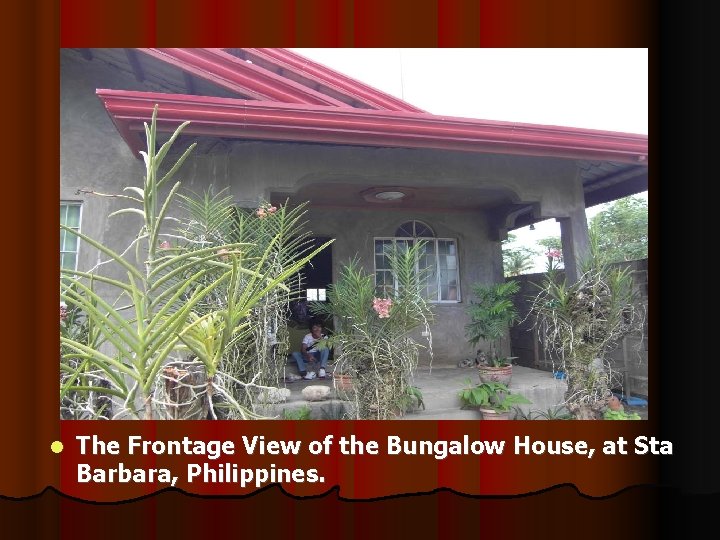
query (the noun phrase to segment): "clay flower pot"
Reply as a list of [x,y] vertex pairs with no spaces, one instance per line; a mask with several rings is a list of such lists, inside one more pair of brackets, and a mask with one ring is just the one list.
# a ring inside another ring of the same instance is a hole
[[512,364],[508,365],[499,367],[493,367],[485,365],[479,365],[477,369],[481,383],[490,382],[499,382],[509,387],[512,376]]
[[341,399],[346,400],[350,399],[354,391],[353,380],[351,375],[339,373],[333,373],[333,384],[336,391],[337,396]]
[[510,420],[510,411],[498,411],[494,409],[481,407],[478,409],[481,414],[483,420]]

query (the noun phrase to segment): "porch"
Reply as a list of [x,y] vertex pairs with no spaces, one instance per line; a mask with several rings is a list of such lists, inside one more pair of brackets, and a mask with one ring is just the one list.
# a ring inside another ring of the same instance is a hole
[[[425,408],[409,413],[398,419],[407,420],[479,420],[477,411],[461,409],[461,403],[458,394],[467,383],[468,378],[472,384],[479,384],[477,372],[473,367],[465,368],[441,366],[432,368],[422,367],[416,371],[413,383],[422,393]],[[264,406],[262,412],[267,415],[282,418],[290,416],[300,410],[309,409],[310,419],[331,420],[341,419],[345,413],[352,411],[353,402],[338,399],[333,386],[331,365],[326,379],[301,380],[285,384],[291,393],[286,402]],[[565,382],[554,378],[552,373],[515,365],[513,369],[513,377],[510,387],[513,392],[522,394],[530,400],[533,404],[520,406],[524,413],[531,411],[546,412],[562,403],[566,389]],[[313,385],[327,386],[331,389],[330,398],[323,401],[309,402],[303,398],[302,389]],[[294,366],[288,365],[288,373],[296,373]]]

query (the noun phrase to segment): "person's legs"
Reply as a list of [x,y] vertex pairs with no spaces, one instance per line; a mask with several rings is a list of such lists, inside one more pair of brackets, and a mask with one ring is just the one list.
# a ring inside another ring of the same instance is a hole
[[316,361],[320,361],[320,367],[318,373],[318,378],[325,378],[326,374],[326,368],[329,356],[329,349],[322,349],[313,353],[312,353]]
[[301,353],[296,351],[297,352],[292,352],[292,356],[295,361],[296,361],[300,375],[305,375],[307,370],[306,364],[304,359]]
[[[330,350],[326,348],[322,349],[315,354],[319,354],[320,367],[324,369],[327,367],[328,360],[329,358],[329,354]],[[318,358],[317,355],[316,358]]]

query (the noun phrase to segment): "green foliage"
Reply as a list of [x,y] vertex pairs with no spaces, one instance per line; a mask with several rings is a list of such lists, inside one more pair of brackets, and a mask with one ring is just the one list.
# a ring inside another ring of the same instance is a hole
[[[252,380],[262,386],[279,386],[288,351],[287,311],[289,302],[298,296],[300,281],[297,262],[318,253],[313,248],[304,218],[306,203],[290,209],[287,204],[277,207],[265,202],[257,209],[237,209],[230,195],[205,193],[201,196],[193,194],[181,196],[183,208],[190,218],[179,231],[180,236],[188,239],[187,249],[197,249],[201,246],[212,245],[220,248],[224,243],[232,241],[243,244],[244,261],[257,261],[259,272],[268,275],[285,276],[279,286],[265,292],[245,315],[245,331],[237,330],[223,349],[223,371],[234,379],[243,381]],[[208,314],[225,308],[230,291],[246,291],[253,287],[251,274],[241,274],[235,286],[221,286],[200,305],[197,311]],[[234,401],[250,406],[254,395],[242,385],[234,384],[228,387]],[[285,273],[288,268],[295,269],[289,274]],[[231,408],[229,417],[235,417]]]
[[466,336],[471,344],[475,346],[482,340],[490,342],[490,354],[487,358],[488,364],[497,367],[507,364],[506,360],[498,357],[497,344],[502,338],[509,326],[518,320],[518,313],[513,302],[512,298],[519,290],[519,284],[513,280],[501,283],[488,285],[478,284],[473,285],[472,290],[476,300],[472,300],[468,309],[470,321],[465,327]]
[[623,410],[615,410],[607,409],[603,415],[603,419],[608,420],[641,420],[641,417],[636,413],[627,413]]
[[425,406],[422,392],[417,386],[407,386],[405,389],[405,394],[400,395],[398,402],[398,407],[404,411],[409,411],[415,409],[421,409],[425,410]]
[[599,252],[606,263],[626,261],[648,258],[648,212],[647,201],[639,197],[627,197],[618,200],[611,204],[607,209],[600,212],[593,217],[590,222],[590,229],[597,237]]
[[[102,419],[109,418],[111,414],[111,401],[106,392],[109,385],[107,379],[97,372],[84,354],[78,354],[73,348],[61,343],[60,348],[60,407],[61,417],[65,419]],[[65,339],[78,342],[90,347],[97,345],[99,337],[97,330],[92,321],[77,305],[68,306],[63,302],[60,307],[60,336]],[[76,288],[71,282],[65,281],[69,287]]]
[[528,248],[511,248],[503,250],[503,259],[504,277],[510,277],[517,276],[526,273],[534,268],[534,258],[537,253]]
[[505,384],[494,382],[487,382],[473,386],[470,380],[466,380],[468,386],[458,394],[464,406],[476,408],[489,408],[499,412],[505,412],[520,404],[532,404],[527,398],[520,394],[513,394]]
[[410,378],[417,364],[420,345],[412,338],[411,333],[421,327],[428,332],[432,313],[423,296],[426,275],[416,272],[416,263],[425,243],[419,242],[409,248],[391,251],[387,255],[398,284],[397,290],[388,290],[386,298],[377,298],[373,275],[365,273],[357,260],[352,260],[341,269],[338,280],[327,289],[328,303],[312,303],[311,310],[315,316],[334,317],[335,331],[324,345],[340,347],[335,371],[353,376],[358,419],[374,418],[383,419],[392,417],[400,401],[405,398]]
[[538,253],[538,251],[527,247],[510,247],[517,239],[516,235],[509,233],[507,239],[502,242],[502,250],[504,274],[507,277],[517,276],[527,272],[534,267],[534,258]]
[[284,409],[281,417],[285,420],[310,420],[312,409],[307,405],[303,405],[302,407],[295,409],[287,410],[289,409]]
[[551,236],[538,240],[537,244],[543,247],[545,252],[552,250],[558,250],[562,254],[562,244],[560,236]]
[[558,407],[551,407],[545,411],[535,410],[531,411],[526,419],[531,420],[543,419],[546,420],[571,420],[574,418],[563,405]]

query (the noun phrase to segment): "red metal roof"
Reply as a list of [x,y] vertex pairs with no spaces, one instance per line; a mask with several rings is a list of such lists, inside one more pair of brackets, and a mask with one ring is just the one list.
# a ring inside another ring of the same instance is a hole
[[362,104],[370,108],[382,110],[417,112],[426,112],[421,109],[391,95],[387,94],[302,56],[285,49],[269,48],[248,48],[239,50],[243,56],[257,63],[280,70],[285,76],[298,78],[328,88]]
[[212,82],[229,90],[250,96],[255,99],[282,102],[329,105],[347,108],[347,104],[303,85],[242,60],[220,49],[195,48],[191,49],[171,48],[147,48],[138,50],[152,57],[177,67],[191,74]]
[[398,111],[382,111],[300,103],[284,103],[188,95],[114,90],[96,90],[99,96],[122,135],[136,154],[143,146],[137,132],[144,132],[143,122],[149,121],[154,104],[159,104],[158,125],[160,130],[171,131],[181,122],[192,121],[184,133],[222,137],[390,147],[426,148],[474,152],[602,160],[640,164],[647,164],[648,138],[644,135],[562,127],[437,116],[426,113]]

